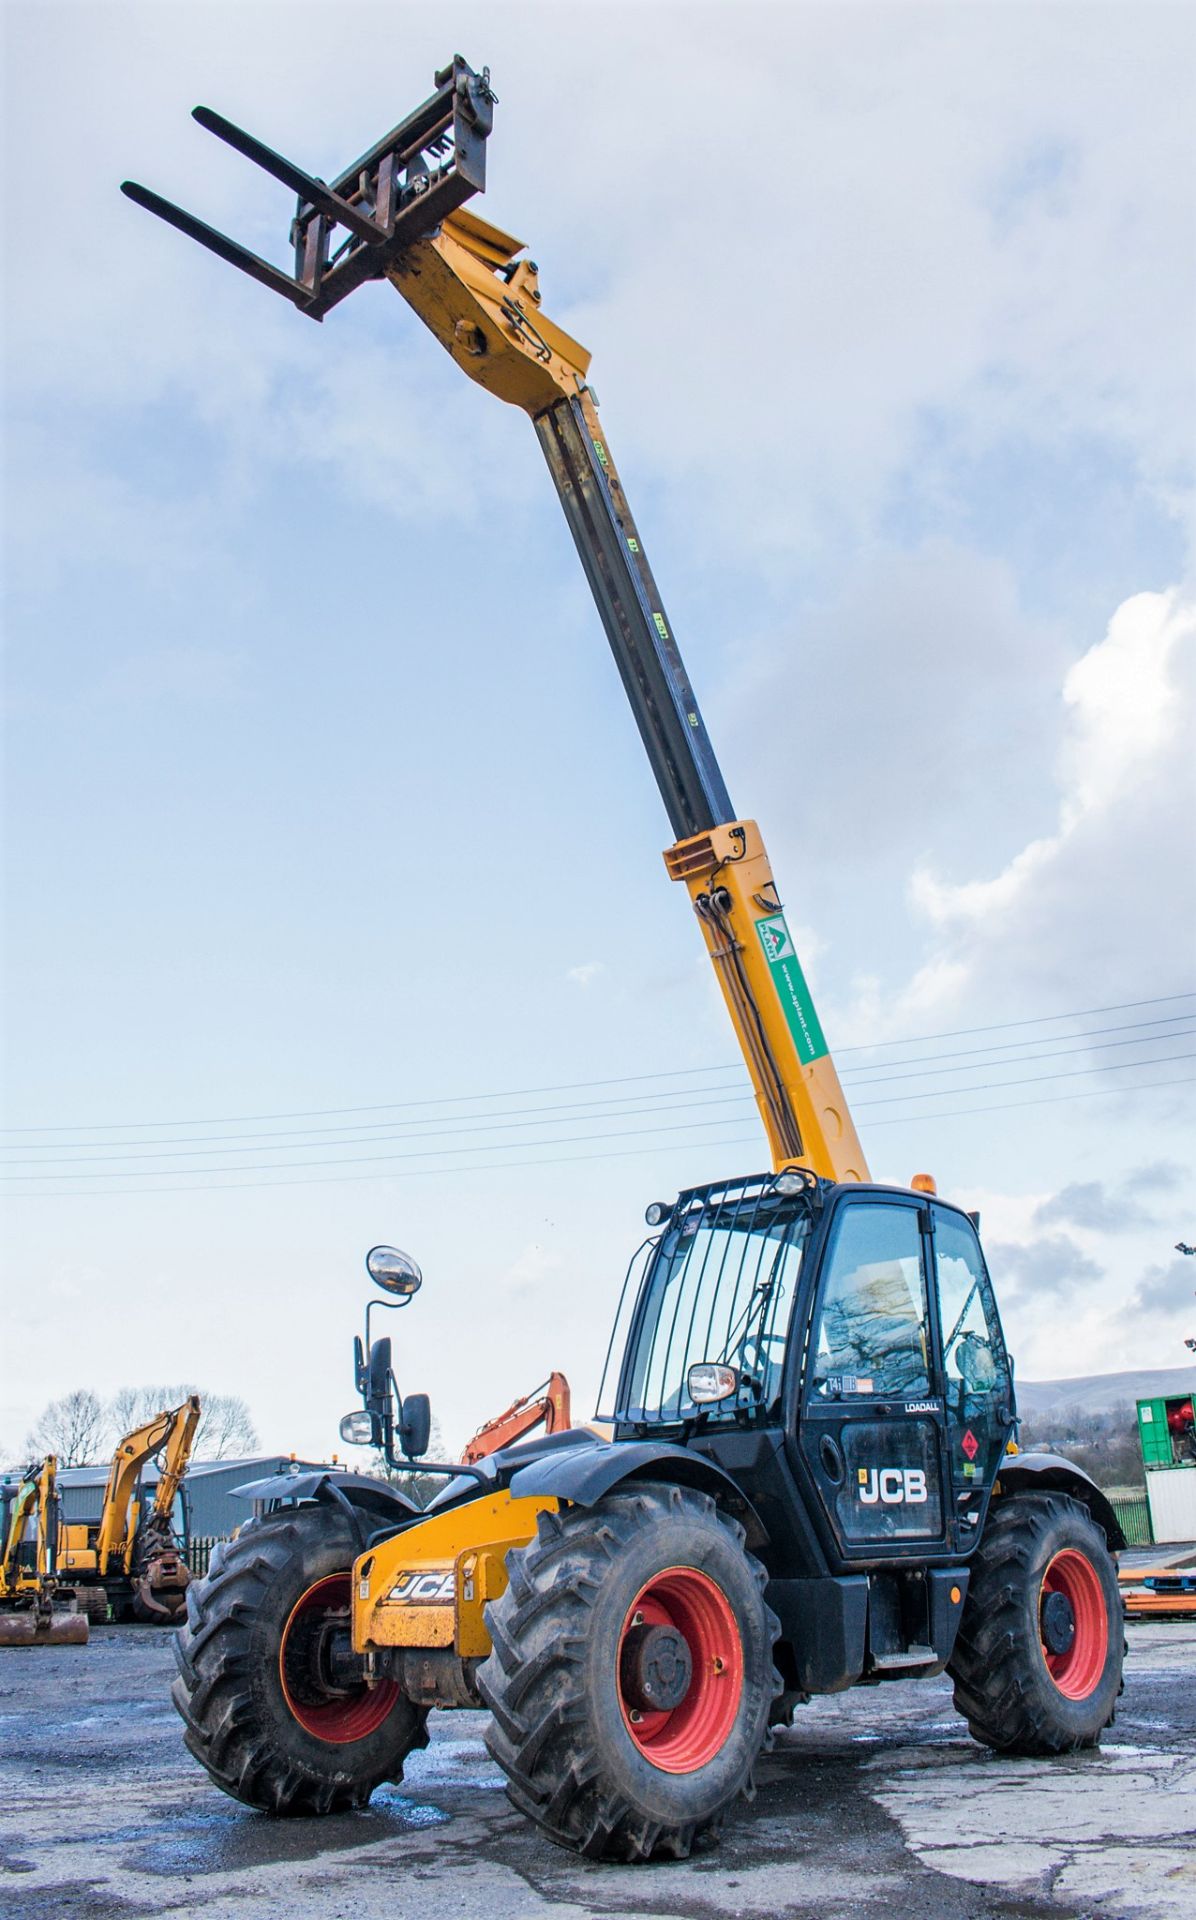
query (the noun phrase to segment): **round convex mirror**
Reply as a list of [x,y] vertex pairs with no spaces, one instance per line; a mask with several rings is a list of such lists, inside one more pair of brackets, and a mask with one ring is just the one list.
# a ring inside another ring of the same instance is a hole
[[408,1255],[397,1248],[383,1245],[372,1248],[366,1259],[367,1270],[377,1286],[393,1295],[407,1297],[414,1295],[422,1284],[422,1273],[418,1264]]

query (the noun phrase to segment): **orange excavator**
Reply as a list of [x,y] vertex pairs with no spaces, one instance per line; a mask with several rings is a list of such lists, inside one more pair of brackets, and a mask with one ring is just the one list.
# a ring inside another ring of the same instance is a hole
[[561,1372],[553,1371],[544,1383],[483,1424],[464,1449],[461,1460],[469,1465],[522,1439],[542,1424],[549,1435],[571,1428],[571,1400],[568,1380]]

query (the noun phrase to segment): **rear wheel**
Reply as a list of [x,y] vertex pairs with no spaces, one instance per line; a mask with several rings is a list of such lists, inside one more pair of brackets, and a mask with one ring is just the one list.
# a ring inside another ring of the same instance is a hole
[[174,1637],[179,1672],[171,1696],[186,1725],[185,1744],[224,1791],[247,1804],[276,1813],[327,1813],[364,1805],[380,1781],[402,1779],[402,1763],[409,1750],[426,1745],[426,1712],[411,1703],[392,1679],[367,1685],[362,1662],[352,1654],[349,1633],[352,1562],[358,1549],[346,1516],[326,1507],[300,1505],[249,1523],[213,1553],[208,1575],[187,1587],[187,1624]]
[[493,1717],[486,1744],[507,1777],[509,1798],[553,1840],[590,1858],[629,1861],[664,1855],[681,1858],[715,1838],[726,1810],[740,1793],[750,1793],[752,1765],[766,1737],[770,1706],[782,1687],[771,1657],[779,1625],[764,1603],[765,1570],[744,1550],[742,1530],[706,1495],[684,1488],[645,1484],[611,1493],[592,1509],[540,1515],[536,1540],[508,1556],[509,1588],[486,1612],[494,1650],[479,1672],[479,1686]]
[[973,1566],[963,1619],[949,1669],[955,1683],[955,1703],[977,1741],[1001,1751],[1044,1756],[1097,1745],[1113,1714],[1122,1680],[1123,1612],[1114,1565],[1103,1533],[1082,1504],[1062,1494],[1018,1494],[1001,1499],[992,1509]]

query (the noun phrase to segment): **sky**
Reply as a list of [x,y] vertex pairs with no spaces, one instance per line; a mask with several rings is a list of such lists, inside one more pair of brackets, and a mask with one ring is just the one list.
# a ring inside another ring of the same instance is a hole
[[7,1460],[52,1396],[183,1378],[247,1399],[268,1449],[338,1452],[371,1244],[393,1242],[421,1261],[426,1284],[394,1336],[400,1384],[429,1391],[449,1446],[559,1366],[586,1416],[647,1202],[767,1161],[742,1069],[691,912],[659,860],[669,829],[529,422],[464,379],[388,285],[364,287],[318,327],[119,197],[131,174],[285,265],[289,195],[189,120],[202,101],[328,178],[419,102],[454,49],[491,70],[498,97],[482,214],[529,241],[548,313],[588,346],[603,419],[737,809],[759,822],[876,1179],[933,1171],[944,1194],[978,1209],[1018,1372],[1029,1379],[1184,1363],[1196,1325],[1196,1158],[1194,298],[1194,11],[1181,5],[528,6],[6,4],[8,190],[23,195],[5,269],[5,1338],[0,1447]]

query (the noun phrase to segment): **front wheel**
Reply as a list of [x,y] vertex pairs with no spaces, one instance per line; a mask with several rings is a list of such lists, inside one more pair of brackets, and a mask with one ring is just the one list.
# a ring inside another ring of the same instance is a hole
[[744,1550],[743,1532],[708,1496],[686,1488],[646,1483],[613,1492],[591,1509],[540,1514],[536,1540],[508,1555],[509,1587],[485,1615],[494,1646],[477,1679],[493,1717],[486,1744],[507,1778],[509,1798],[556,1843],[594,1859],[633,1861],[660,1855],[681,1858],[715,1838],[726,1810],[739,1794],[750,1792],[753,1763],[765,1740],[771,1703],[782,1686],[771,1656],[779,1624],[764,1603],[765,1570]]
[[948,1671],[955,1682],[954,1702],[976,1740],[1000,1751],[1040,1757],[1096,1746],[1112,1717],[1121,1685],[1123,1650],[1123,1612],[1114,1565],[1104,1535],[1084,1506],[1062,1493],[1018,1493],[1002,1499],[992,1508],[974,1561],[964,1614]]
[[406,1753],[426,1744],[426,1712],[411,1703],[392,1679],[367,1685],[362,1662],[352,1654],[349,1632],[352,1565],[357,1549],[347,1518],[333,1508],[312,1505],[287,1508],[244,1525],[235,1539],[214,1550],[207,1577],[186,1587],[187,1623],[174,1637],[178,1670],[171,1697],[185,1724],[185,1743],[219,1787],[245,1804],[274,1813],[322,1814],[363,1806],[382,1780],[400,1781]]

